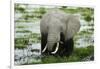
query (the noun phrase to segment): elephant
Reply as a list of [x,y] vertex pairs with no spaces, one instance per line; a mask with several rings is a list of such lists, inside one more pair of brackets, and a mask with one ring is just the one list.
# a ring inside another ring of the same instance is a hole
[[65,55],[68,56],[72,54],[74,46],[74,43],[73,38],[75,34],[79,31],[80,27],[80,23],[79,16],[72,14],[68,14],[63,11],[56,9],[58,10],[51,10],[46,13],[42,16],[42,18],[40,22],[40,26],[41,40],[41,53],[44,54],[56,55],[56,54],[61,56]]

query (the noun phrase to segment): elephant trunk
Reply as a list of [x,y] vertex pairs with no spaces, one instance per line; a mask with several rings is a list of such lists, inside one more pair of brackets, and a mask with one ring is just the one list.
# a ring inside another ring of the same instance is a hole
[[51,41],[47,43],[47,50],[51,52],[53,51],[53,48],[56,43],[57,42],[51,42]]
[[[60,39],[60,34],[58,33],[59,34],[54,33],[56,34],[50,34],[48,35],[47,48],[48,51],[52,53],[50,54],[54,54],[58,51]],[[55,49],[53,49],[55,45],[56,45]]]
[[57,40],[54,34],[49,34],[47,38],[47,43],[42,51],[42,53],[46,51],[47,49],[50,53],[51,51],[52,53],[53,49],[54,46],[56,42],[57,44]]

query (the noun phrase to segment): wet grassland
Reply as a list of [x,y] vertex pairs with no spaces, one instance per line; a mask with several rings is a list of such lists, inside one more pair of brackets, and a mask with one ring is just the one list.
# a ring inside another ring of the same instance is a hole
[[[14,42],[15,44],[14,49],[15,47],[14,53],[15,65],[19,65],[32,64],[38,64],[55,63],[61,63],[74,62],[89,61],[93,61],[94,59],[94,9],[92,8],[88,8],[74,7],[58,6],[43,6],[23,4],[15,4],[15,22],[15,37]],[[43,14],[45,14],[48,10],[52,9],[56,9],[57,8],[64,11],[64,12],[74,14],[78,14],[80,17],[81,26],[80,30],[74,38],[74,50],[71,56],[67,57],[66,56],[66,55],[62,57],[58,56],[54,56],[50,55],[43,57],[41,57],[41,51],[40,38],[41,40],[40,29],[39,25]]]

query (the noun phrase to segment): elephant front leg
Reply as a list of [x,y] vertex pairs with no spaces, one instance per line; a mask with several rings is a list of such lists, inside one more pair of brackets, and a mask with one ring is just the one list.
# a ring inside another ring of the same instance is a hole
[[60,36],[60,41],[59,48],[56,54],[57,55],[62,57],[63,55],[64,57],[65,49],[64,45],[65,41],[65,38],[63,33],[61,31]]
[[72,54],[74,46],[74,42],[72,37],[71,39],[65,41],[64,46],[64,50],[65,48],[64,52],[66,56],[70,56]]
[[[45,34],[41,33],[41,53],[42,55],[47,53],[47,50],[45,50],[44,49],[47,43],[47,34]],[[44,53],[43,51],[44,50]]]

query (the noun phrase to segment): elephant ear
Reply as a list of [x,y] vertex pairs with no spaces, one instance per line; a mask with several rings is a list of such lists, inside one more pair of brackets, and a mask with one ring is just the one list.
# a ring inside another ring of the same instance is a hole
[[67,23],[66,28],[66,35],[68,35],[64,38],[69,39],[71,38],[79,31],[80,27],[80,23],[79,19],[80,21],[79,16],[75,15],[69,15],[68,20],[67,18],[67,22],[66,25]]

